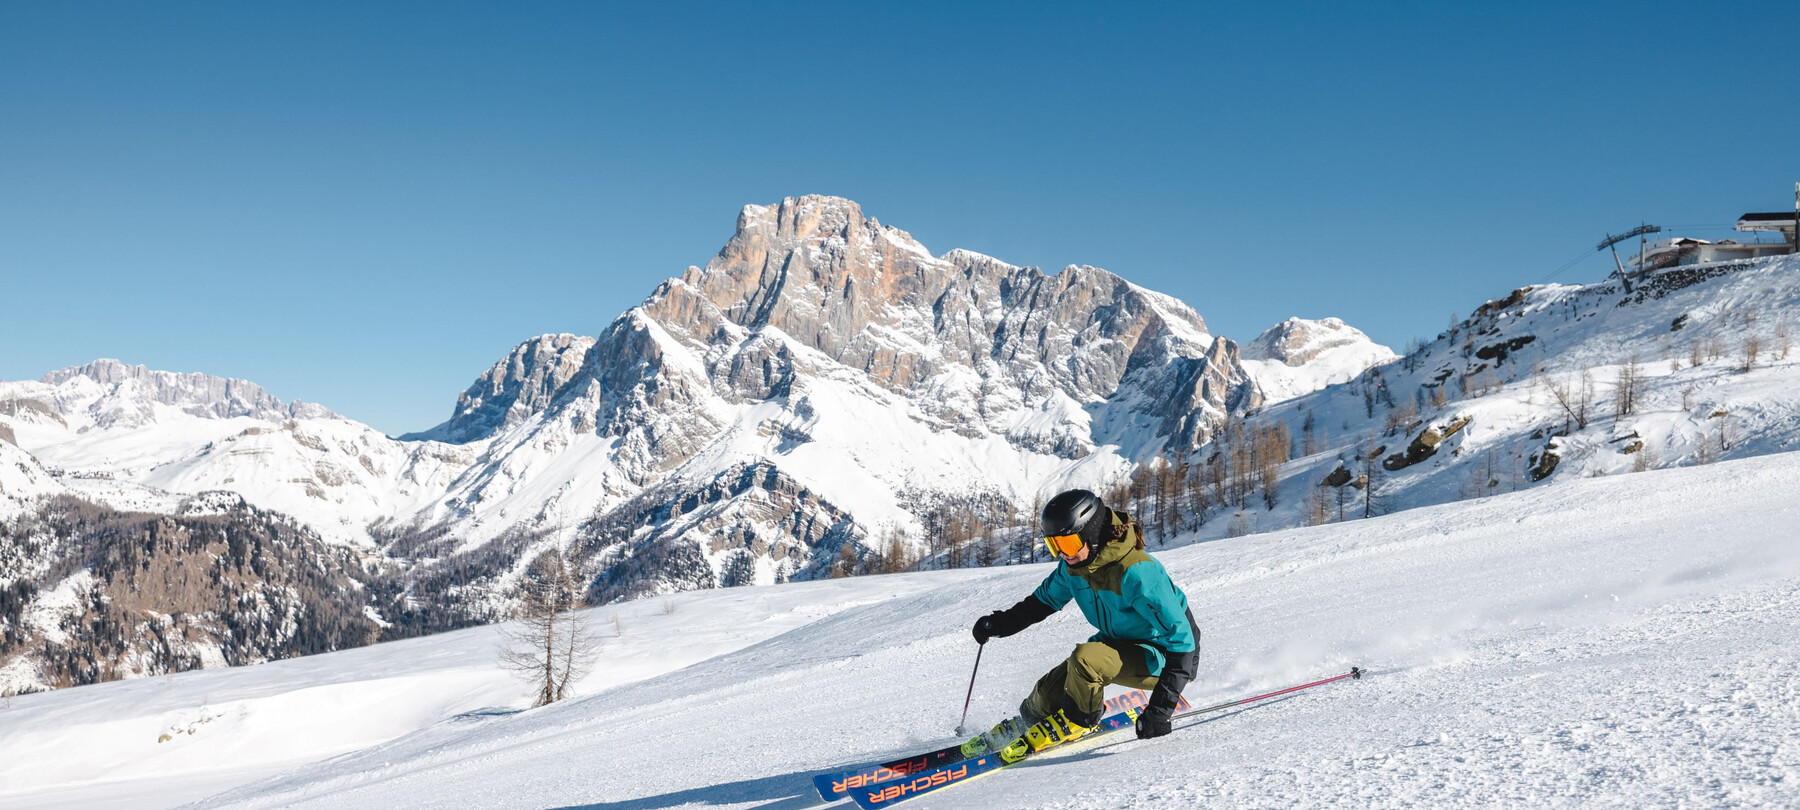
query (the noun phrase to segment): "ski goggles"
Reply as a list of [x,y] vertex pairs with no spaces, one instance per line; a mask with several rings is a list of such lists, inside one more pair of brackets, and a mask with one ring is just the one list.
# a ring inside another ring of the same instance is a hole
[[1077,534],[1070,534],[1066,535],[1048,536],[1042,538],[1052,554],[1071,558],[1079,554],[1085,544],[1081,537]]

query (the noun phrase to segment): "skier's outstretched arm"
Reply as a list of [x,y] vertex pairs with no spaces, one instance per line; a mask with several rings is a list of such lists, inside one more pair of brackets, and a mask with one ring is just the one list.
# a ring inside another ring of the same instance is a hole
[[991,613],[978,619],[972,629],[972,635],[979,644],[985,644],[989,638],[1010,636],[1054,614],[1056,610],[1042,601],[1035,595],[1029,595],[1008,609]]

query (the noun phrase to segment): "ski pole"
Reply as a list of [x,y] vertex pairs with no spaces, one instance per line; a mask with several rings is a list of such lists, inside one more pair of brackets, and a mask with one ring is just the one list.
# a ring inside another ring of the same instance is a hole
[[1360,679],[1363,673],[1360,668],[1354,667],[1348,672],[1340,675],[1255,696],[1244,698],[1199,709],[1194,709],[1174,715],[1172,719],[1221,710],[1286,694],[1346,679]]
[[972,696],[972,692],[979,666],[980,656],[986,644],[978,645],[978,651],[971,677],[968,692],[965,698],[965,704],[962,715],[954,734],[961,737],[964,733],[964,725]]

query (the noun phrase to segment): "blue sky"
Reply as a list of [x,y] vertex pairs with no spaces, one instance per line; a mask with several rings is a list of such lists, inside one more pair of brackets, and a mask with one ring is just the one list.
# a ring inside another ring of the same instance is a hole
[[[392,434],[422,429],[447,417],[459,392],[517,342],[544,332],[596,333],[665,278],[707,261],[730,235],[739,207],[803,193],[842,194],[941,253],[957,246],[1052,270],[1074,262],[1100,266],[1190,302],[1217,333],[1245,341],[1286,316],[1339,316],[1396,348],[1514,287],[1544,281],[1604,236],[1647,220],[1718,238],[1744,210],[1788,210],[1800,171],[1800,3],[1735,4],[1159,4],[1114,8],[1046,3],[961,4],[143,4],[0,4],[0,379],[23,379],[99,357],[256,380],[278,396],[319,402]],[[1611,260],[1591,252],[1553,280],[1597,280]]]

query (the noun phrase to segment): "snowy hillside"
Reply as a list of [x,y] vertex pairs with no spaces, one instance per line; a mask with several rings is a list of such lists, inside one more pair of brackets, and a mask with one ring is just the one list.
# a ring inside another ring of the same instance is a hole
[[1483,305],[1452,329],[1401,357],[1338,384],[1269,406],[1246,421],[1246,431],[1277,428],[1293,442],[1294,458],[1281,465],[1274,507],[1257,497],[1230,520],[1214,520],[1199,530],[1204,537],[1223,537],[1237,524],[1255,532],[1361,516],[1368,496],[1364,477],[1375,478],[1374,512],[1390,512],[1586,478],[1689,465],[1800,449],[1800,354],[1794,351],[1794,330],[1800,327],[1800,257],[1672,268],[1652,273],[1627,292],[1617,282],[1529,287]]
[[11,520],[27,509],[28,505],[39,499],[61,493],[63,489],[49,472],[45,470],[35,457],[6,441],[0,441],[0,521]]
[[[1201,704],[1364,666],[1369,678],[1180,724],[1172,736],[1149,743],[1114,737],[916,800],[914,807],[1470,806],[1790,806],[1800,803],[1800,714],[1791,635],[1800,618],[1800,556],[1793,491],[1800,454],[1782,453],[1704,466],[1591,479],[1354,522],[1191,545],[1158,553],[1190,598],[1204,634],[1201,675],[1187,695]],[[1047,568],[1027,567],[903,575],[683,594],[597,609],[596,616],[621,615],[625,635],[610,640],[597,677],[576,700],[524,712],[494,667],[492,630],[484,628],[252,668],[107,684],[15,698],[0,711],[0,804],[34,807],[160,807],[201,798],[193,807],[814,807],[811,775],[944,743],[956,721],[975,648],[966,631],[973,618],[1027,594]],[[986,722],[1008,713],[1032,680],[1090,631],[1070,613],[986,649],[971,714]]]

